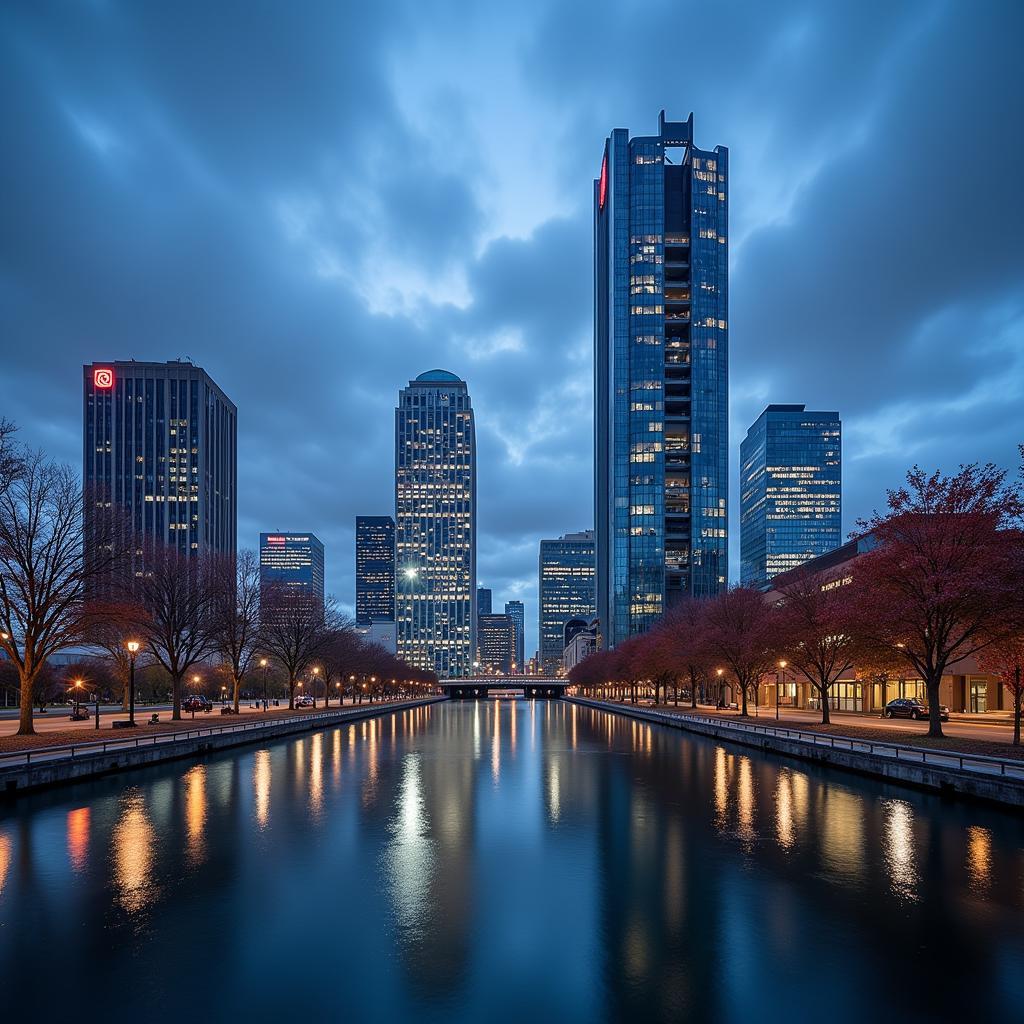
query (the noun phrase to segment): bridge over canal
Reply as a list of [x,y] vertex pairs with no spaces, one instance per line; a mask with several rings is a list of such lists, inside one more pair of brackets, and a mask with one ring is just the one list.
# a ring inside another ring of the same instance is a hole
[[497,695],[522,696],[528,699],[557,699],[563,697],[568,683],[567,679],[532,676],[485,676],[443,680],[439,685],[447,697],[454,700],[483,699]]

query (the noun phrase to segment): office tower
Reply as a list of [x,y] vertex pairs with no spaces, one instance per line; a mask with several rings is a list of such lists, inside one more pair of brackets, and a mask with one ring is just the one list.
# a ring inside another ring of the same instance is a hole
[[164,363],[125,361],[94,362],[83,366],[84,427],[83,472],[87,526],[99,509],[110,508],[124,514],[141,540],[177,548],[180,552],[234,554],[236,547],[237,495],[237,409],[205,371],[187,361],[175,360]]
[[805,405],[769,405],[749,428],[740,449],[741,531],[741,583],[764,588],[773,577],[841,545],[841,425],[838,412],[806,411]]
[[525,612],[523,602],[518,600],[512,600],[505,603],[504,610],[512,621],[515,628],[515,638],[514,661],[516,671],[523,671],[525,664],[525,644],[524,640]]
[[510,616],[506,614],[483,614],[478,616],[477,633],[479,670],[484,671],[490,670],[507,674],[511,674],[515,648],[515,626]]
[[356,580],[356,592],[355,611],[357,625],[369,625],[375,621],[384,622],[395,622],[395,522],[391,516],[357,516],[355,536]]
[[300,595],[322,611],[324,606],[324,546],[313,533],[281,532],[260,534],[260,585],[264,612],[276,592],[287,592],[289,597]]
[[573,618],[592,619],[595,614],[595,535],[593,529],[569,534],[556,539],[549,539],[540,541],[539,570],[539,654],[542,670],[547,674],[555,675],[561,666],[564,647],[564,629],[566,622]]
[[487,588],[478,587],[476,592],[477,596],[477,614],[478,616],[492,613],[492,590]]
[[476,448],[474,418],[466,383],[448,371],[434,369],[420,375],[400,392],[396,416],[396,605],[398,655],[403,660],[447,678],[469,675],[476,648]]
[[627,637],[646,630],[682,595],[710,596],[727,586],[728,432],[728,151],[723,146],[707,152],[694,147],[692,113],[686,122],[667,122],[662,110],[657,136],[631,138],[627,129],[615,129],[607,139],[594,189],[595,274],[595,493],[597,556],[597,611],[605,644],[613,647]]

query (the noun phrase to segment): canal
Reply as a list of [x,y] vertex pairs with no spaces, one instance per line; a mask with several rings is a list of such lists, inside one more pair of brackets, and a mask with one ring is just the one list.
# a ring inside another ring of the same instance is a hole
[[322,1021],[711,1021],[1020,1020],[1024,1011],[1024,818],[759,754],[562,702],[485,701],[429,706],[218,755],[200,763],[179,762],[28,796],[0,806],[0,1001],[7,1020],[41,1019]]

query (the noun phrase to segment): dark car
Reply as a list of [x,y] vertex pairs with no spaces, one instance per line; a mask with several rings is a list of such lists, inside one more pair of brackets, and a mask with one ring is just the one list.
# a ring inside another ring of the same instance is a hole
[[213,707],[212,701],[204,695],[193,694],[186,697],[182,703],[182,709],[189,712],[205,711],[211,711]]
[[[903,717],[915,720],[922,720],[928,718],[929,712],[928,705],[916,698],[900,698],[890,701],[885,708],[883,714],[884,718],[894,718]],[[939,705],[940,719],[947,722],[949,718],[949,711],[947,706]]]

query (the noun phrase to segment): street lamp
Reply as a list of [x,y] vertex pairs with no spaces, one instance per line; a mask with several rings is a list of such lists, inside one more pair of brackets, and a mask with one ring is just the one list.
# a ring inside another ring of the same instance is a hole
[[[349,678],[349,681],[351,685],[352,693],[352,704],[354,705],[356,702],[356,690],[355,681],[356,677],[353,673]],[[342,704],[343,702],[343,696],[342,698]]]
[[126,644],[129,655],[130,670],[129,677],[129,723],[132,728],[135,724],[135,668],[137,655],[140,648],[139,642],[134,640],[129,640]]
[[778,662],[779,672],[776,673],[776,699],[775,716],[778,721],[779,717],[780,679],[780,671],[784,683],[785,679],[785,671],[788,663],[784,658]]
[[[192,683],[197,689],[201,682],[201,678],[199,674],[194,674],[192,678]],[[193,701],[191,705],[192,711],[191,710],[193,721],[195,717],[195,702]]]
[[314,711],[316,708],[316,702],[319,674],[320,670],[319,666],[312,666],[312,672],[314,681],[311,687],[312,690]]
[[264,692],[263,709],[265,713],[268,709],[268,686],[267,681],[268,659],[265,657],[261,657],[259,663],[263,674]]
[[76,722],[80,711],[81,696],[81,692],[83,684],[83,680],[79,678],[73,681],[74,686],[75,708],[74,712]]
[[724,700],[722,684],[722,677],[725,670],[721,668],[716,669],[716,673],[718,680],[718,706],[721,710],[724,706]]

